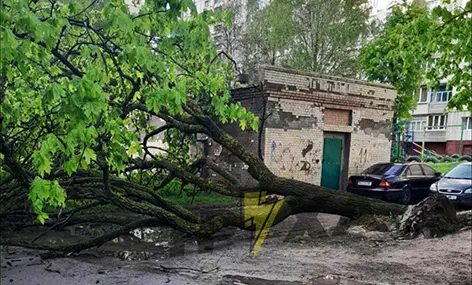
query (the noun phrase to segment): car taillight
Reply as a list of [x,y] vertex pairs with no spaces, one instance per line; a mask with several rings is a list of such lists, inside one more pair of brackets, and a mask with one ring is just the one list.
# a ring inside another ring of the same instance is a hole
[[391,188],[391,184],[387,181],[383,180],[379,183],[379,187],[384,188]]
[[348,183],[350,186],[352,184],[352,180],[349,176]]

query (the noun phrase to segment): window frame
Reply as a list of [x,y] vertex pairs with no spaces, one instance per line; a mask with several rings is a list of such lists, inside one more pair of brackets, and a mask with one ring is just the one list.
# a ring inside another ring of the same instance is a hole
[[[421,86],[420,89],[419,97],[418,99],[418,103],[428,103],[428,97],[429,97],[427,86]],[[425,96],[424,100],[422,100],[423,95]]]
[[424,120],[412,120],[410,124],[410,131],[414,132],[418,131],[422,131],[425,125],[426,125],[426,121]]
[[[431,167],[427,165],[420,165],[423,171],[423,175],[426,176],[430,176],[435,177],[437,172]],[[433,171],[432,172],[432,174],[431,175],[427,174],[425,169]]]
[[[409,165],[408,169],[406,171],[406,173],[405,171],[407,177],[424,177],[425,175],[423,170],[420,164],[411,164],[413,165]],[[418,168],[421,172],[421,174],[419,175],[414,174],[416,175],[414,175],[411,170],[412,167],[418,167]]]
[[446,103],[452,98],[453,92],[452,88],[451,87],[447,88],[447,84],[440,84],[439,88],[435,91],[432,86],[430,89],[430,96],[428,96],[430,100],[430,103]]
[[[442,131],[446,130],[447,124],[447,114],[443,115],[428,115],[427,120],[427,130],[432,131]],[[443,122],[443,124],[442,125],[439,123]]]
[[462,123],[464,127],[464,130],[472,130],[472,117],[462,117]]

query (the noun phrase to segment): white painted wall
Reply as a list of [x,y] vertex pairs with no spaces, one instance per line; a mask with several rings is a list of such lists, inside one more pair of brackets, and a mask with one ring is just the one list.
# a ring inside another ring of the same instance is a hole
[[[448,114],[448,126],[457,125],[459,125],[463,123],[463,118],[468,117],[472,117],[472,115],[468,112],[451,112],[449,113]],[[459,127],[447,127],[447,135],[446,133],[447,140],[456,140],[454,141],[460,140],[460,134],[461,128]],[[463,136],[463,140],[472,140],[472,130],[464,130]]]

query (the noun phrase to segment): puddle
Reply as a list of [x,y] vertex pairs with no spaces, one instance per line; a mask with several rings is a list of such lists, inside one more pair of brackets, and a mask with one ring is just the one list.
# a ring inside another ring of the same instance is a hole
[[223,277],[233,285],[271,285],[275,284],[280,285],[306,285],[310,284],[315,285],[372,285],[374,284],[348,280],[344,280],[338,277],[333,276],[329,275],[312,280],[308,281],[287,281],[267,279],[254,277],[234,275],[226,275]]

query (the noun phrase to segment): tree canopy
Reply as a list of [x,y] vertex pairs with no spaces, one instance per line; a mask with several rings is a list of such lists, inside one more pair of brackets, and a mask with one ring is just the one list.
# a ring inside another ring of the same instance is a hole
[[[156,116],[170,120],[167,128],[171,129],[185,121],[184,110],[186,102],[202,106],[202,112],[223,122],[239,120],[241,128],[258,127],[257,119],[238,104],[231,103],[228,83],[232,80],[229,65],[218,60],[208,27],[220,19],[209,12],[197,14],[192,1],[147,1],[137,14],[131,14],[123,0],[105,1],[103,7],[96,6],[98,1],[11,1],[2,1],[1,18],[1,107],[1,130],[2,174],[19,178],[30,190],[28,195],[40,220],[44,221],[47,217],[43,210],[48,206],[64,206],[66,195],[57,179],[97,165],[118,174],[124,171],[132,155],[151,155],[151,151],[141,144],[140,134],[147,134],[150,139],[157,126],[148,123],[150,116]],[[186,152],[171,146],[181,141],[188,145],[194,142],[193,136],[183,136],[181,132],[168,132],[169,150],[178,161],[186,158]],[[198,131],[188,124],[190,133]]]
[[299,69],[323,73],[351,76],[356,74],[356,59],[360,46],[361,41],[368,35],[370,30],[369,19],[369,8],[366,1],[362,0],[349,1],[343,0],[330,1],[312,0],[299,0],[295,1],[273,0],[268,5],[257,8],[253,12],[252,21],[247,32],[248,58],[253,65],[261,62],[271,64],[279,64]]
[[[392,84],[398,92],[397,100],[396,115],[398,119],[407,119],[411,116],[410,111],[416,107],[420,86],[423,82],[436,88],[442,79],[448,78],[448,83],[451,88],[455,87],[457,91],[448,104],[449,109],[463,110],[464,106],[472,112],[471,89],[472,83],[470,75],[472,66],[470,66],[472,45],[472,17],[472,1],[467,2],[464,8],[457,8],[451,11],[442,6],[437,7],[430,11],[423,5],[415,1],[412,5],[395,7],[381,32],[371,41],[363,47],[359,58],[359,62],[365,76],[370,80]],[[425,67],[427,63],[431,62],[436,59],[435,64],[427,71]]]

